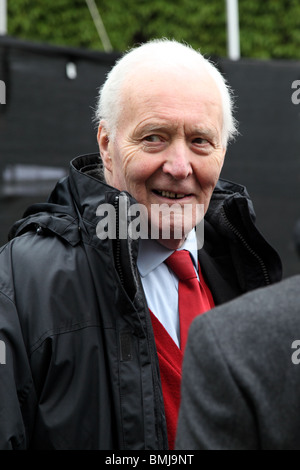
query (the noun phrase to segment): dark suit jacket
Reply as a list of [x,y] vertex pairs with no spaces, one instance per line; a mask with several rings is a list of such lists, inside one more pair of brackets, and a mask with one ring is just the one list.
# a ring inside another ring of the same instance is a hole
[[179,417],[176,444],[177,450],[190,449],[300,449],[300,276],[295,276],[274,285],[253,291],[220,306],[196,318],[191,326],[183,364],[182,399]]

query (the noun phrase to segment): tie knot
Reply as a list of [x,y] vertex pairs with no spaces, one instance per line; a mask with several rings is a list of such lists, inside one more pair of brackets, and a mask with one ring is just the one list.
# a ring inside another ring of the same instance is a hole
[[195,278],[197,278],[196,271],[195,273],[194,265],[190,256],[190,253],[186,250],[180,250],[176,251],[165,260],[165,262],[170,269],[175,273],[180,280],[185,280]]

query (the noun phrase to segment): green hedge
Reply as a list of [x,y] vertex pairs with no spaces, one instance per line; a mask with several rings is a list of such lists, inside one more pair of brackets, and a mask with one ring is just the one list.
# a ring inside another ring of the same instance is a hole
[[[137,43],[156,37],[167,37],[185,41],[198,48],[207,55],[227,56],[226,35],[226,0],[220,0],[130,0],[96,0],[97,5],[113,48],[117,51],[122,51]],[[8,0],[8,34],[14,37],[52,44],[103,50],[103,46],[96,30],[85,0]],[[241,51],[242,57],[300,59],[300,0],[239,0],[240,33]]]

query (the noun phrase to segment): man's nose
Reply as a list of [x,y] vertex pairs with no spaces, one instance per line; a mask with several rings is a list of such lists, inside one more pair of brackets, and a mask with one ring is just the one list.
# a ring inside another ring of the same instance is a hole
[[171,145],[166,155],[166,159],[163,165],[163,172],[170,174],[173,178],[178,180],[187,178],[192,172],[192,169],[189,157],[190,157],[189,153],[190,153],[188,148],[185,144],[181,143],[182,144]]

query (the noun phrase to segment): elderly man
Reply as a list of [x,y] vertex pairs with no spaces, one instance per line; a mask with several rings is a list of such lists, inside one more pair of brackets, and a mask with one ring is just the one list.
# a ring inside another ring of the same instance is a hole
[[230,90],[219,71],[199,53],[185,45],[170,40],[157,40],[142,45],[126,53],[114,66],[101,89],[97,109],[99,154],[76,157],[71,163],[69,176],[58,183],[47,203],[31,206],[10,233],[10,241],[1,251],[0,338],[6,346],[6,363],[0,366],[0,447],[6,449],[173,449],[180,398],[181,365],[188,328],[194,317],[249,290],[275,282],[281,278],[281,265],[278,255],[255,228],[253,209],[245,188],[219,179],[228,142],[236,133]]

